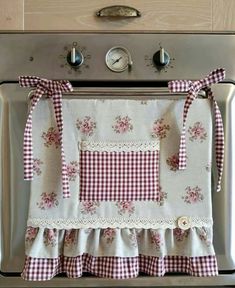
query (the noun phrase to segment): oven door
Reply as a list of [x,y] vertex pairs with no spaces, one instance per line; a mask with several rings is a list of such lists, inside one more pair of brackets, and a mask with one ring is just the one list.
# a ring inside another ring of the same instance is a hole
[[[1,133],[0,175],[1,191],[0,189],[1,217],[0,227],[1,231],[0,238],[1,243],[0,258],[0,271],[1,269],[0,284],[1,287],[37,287],[37,282],[25,282],[20,277],[24,262],[24,236],[26,225],[30,187],[30,183],[23,180],[23,159],[22,155],[23,147],[23,133],[26,120],[27,110],[27,91],[19,87],[18,83],[3,83],[0,87],[0,135]],[[201,278],[191,277],[183,275],[168,275],[161,278],[142,276],[135,279],[125,280],[120,281],[108,279],[104,279],[86,276],[72,281],[64,277],[58,277],[46,283],[46,287],[64,287],[68,285],[71,287],[79,287],[130,286],[140,287],[161,285],[174,286],[203,285],[229,285],[235,283],[235,241],[235,177],[234,173],[235,161],[235,155],[232,149],[235,145],[235,115],[231,112],[235,110],[235,86],[230,83],[226,84],[218,84],[214,86],[215,95],[222,112],[224,122],[225,134],[225,162],[222,187],[221,193],[213,193],[214,239],[214,243],[217,256],[220,273],[219,277]]]

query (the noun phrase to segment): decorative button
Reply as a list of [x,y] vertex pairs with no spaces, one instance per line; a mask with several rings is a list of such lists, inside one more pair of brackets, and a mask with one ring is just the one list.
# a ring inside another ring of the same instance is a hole
[[191,220],[190,218],[186,216],[181,216],[183,217],[179,217],[177,221],[178,223],[178,227],[184,230],[189,229],[191,226]]

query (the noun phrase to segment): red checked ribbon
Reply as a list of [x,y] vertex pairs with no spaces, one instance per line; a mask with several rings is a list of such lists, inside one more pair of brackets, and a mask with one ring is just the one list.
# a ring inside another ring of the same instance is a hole
[[189,92],[184,105],[183,116],[183,124],[180,141],[179,156],[179,170],[182,170],[186,168],[186,122],[189,109],[194,100],[196,99],[200,90],[203,90],[207,93],[208,99],[212,100],[215,118],[215,140],[216,162],[218,174],[217,187],[217,191],[221,191],[221,182],[223,166],[224,152],[224,134],[223,123],[221,113],[217,103],[211,90],[210,85],[217,83],[221,81],[225,78],[225,69],[220,68],[213,71],[207,76],[203,79],[195,81],[185,80],[176,80],[168,82],[168,87],[171,92]]
[[52,101],[53,106],[58,130],[60,135],[61,158],[62,174],[62,180],[63,198],[69,198],[70,196],[69,182],[68,180],[67,169],[63,144],[63,125],[62,102],[62,92],[68,92],[73,91],[72,86],[69,81],[64,80],[62,81],[56,81],[44,79],[38,77],[30,76],[20,76],[19,79],[19,83],[21,87],[37,87],[31,99],[31,103],[27,120],[24,133],[24,180],[33,180],[33,152],[32,129],[32,114],[36,106],[40,99],[43,95],[47,94]]

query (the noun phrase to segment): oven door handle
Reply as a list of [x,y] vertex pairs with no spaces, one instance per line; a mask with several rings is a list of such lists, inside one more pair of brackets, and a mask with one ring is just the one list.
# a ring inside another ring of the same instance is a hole
[[[141,98],[146,97],[144,98],[161,97],[170,97],[174,98],[176,97],[185,98],[188,93],[184,92],[177,92],[173,93],[168,90],[168,88],[159,87],[155,88],[149,88],[145,87],[141,88],[131,87],[126,88],[114,87],[80,87],[78,88],[74,88],[73,92],[63,93],[63,96],[67,98],[86,97],[93,98],[97,97],[112,98],[119,97],[121,98],[126,97]],[[36,89],[31,89],[28,95],[28,99],[31,99]],[[200,91],[199,96],[201,98],[206,98],[205,91]]]

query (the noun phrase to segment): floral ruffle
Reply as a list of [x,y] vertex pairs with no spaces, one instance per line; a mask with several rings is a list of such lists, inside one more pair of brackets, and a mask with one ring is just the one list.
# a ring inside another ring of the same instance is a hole
[[26,233],[26,255],[36,258],[57,258],[60,254],[69,257],[73,257],[78,255],[89,254],[95,256],[135,257],[139,255],[149,255],[157,257],[161,257],[167,255],[180,255],[192,257],[201,256],[214,255],[214,251],[212,243],[212,228],[208,227],[195,227],[184,230],[179,228],[171,229],[131,229],[127,228],[123,229],[112,228],[100,229],[71,229],[67,230],[59,229],[40,228],[28,227]]
[[141,255],[134,257],[96,257],[88,254],[84,254],[76,257],[70,257],[62,256],[55,258],[40,258],[26,257],[25,266],[21,276],[26,280],[37,281],[49,280],[58,274],[64,272],[70,278],[77,278],[82,276],[83,272],[89,272],[96,276],[117,279],[124,279],[137,277],[140,272],[153,276],[162,276],[168,272],[182,272],[187,273],[192,276],[216,276],[218,273],[217,265],[215,256],[188,257],[184,256],[173,256],[157,257]]

